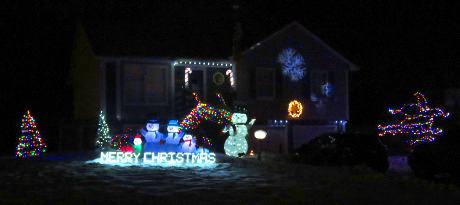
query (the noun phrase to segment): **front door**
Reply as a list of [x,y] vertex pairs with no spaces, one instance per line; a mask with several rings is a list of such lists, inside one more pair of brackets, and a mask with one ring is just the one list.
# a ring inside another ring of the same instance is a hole
[[192,92],[194,92],[200,97],[198,98],[203,98],[203,97],[205,94],[204,79],[204,75],[202,70],[193,70],[189,78],[189,86]]

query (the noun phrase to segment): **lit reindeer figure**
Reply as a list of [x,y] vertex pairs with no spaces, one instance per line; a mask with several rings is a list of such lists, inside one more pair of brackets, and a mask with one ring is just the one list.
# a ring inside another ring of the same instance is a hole
[[433,142],[438,136],[442,134],[443,130],[439,128],[433,128],[434,118],[439,117],[445,118],[449,116],[449,113],[445,113],[442,109],[438,108],[431,108],[427,105],[427,101],[423,94],[418,92],[414,94],[415,99],[416,97],[417,103],[413,104],[406,105],[398,109],[389,109],[390,114],[402,116],[403,120],[397,124],[385,125],[387,126],[378,125],[379,136],[389,135],[406,134],[411,138],[407,140],[410,146],[412,147],[421,142]]
[[[196,93],[193,93],[195,100],[197,104],[194,109],[192,109],[190,113],[181,121],[180,125],[181,129],[190,130],[197,128],[199,124],[203,121],[207,120],[212,121],[219,125],[226,125],[230,123],[231,119],[231,113],[225,109],[221,108],[217,108],[209,105],[200,101]],[[225,103],[219,94],[217,94],[221,103]]]
[[[193,93],[196,103],[197,101],[196,107],[192,109],[190,113],[186,115],[184,119],[180,123],[180,129],[186,133],[194,130],[198,128],[202,122],[206,121],[215,123],[218,126],[224,126],[228,125],[231,121],[231,113],[224,108],[218,108],[202,102],[198,97],[196,93]],[[206,144],[209,146],[213,146],[209,138],[205,136],[199,136],[197,139],[195,135],[194,138],[195,142],[198,139],[198,145],[202,146]],[[216,94],[221,104],[225,106],[225,102],[220,94]]]

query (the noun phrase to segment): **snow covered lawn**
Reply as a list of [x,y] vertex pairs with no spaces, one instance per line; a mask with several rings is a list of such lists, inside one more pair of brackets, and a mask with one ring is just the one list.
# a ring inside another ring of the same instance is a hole
[[362,167],[347,168],[343,167],[316,167],[270,160],[261,163],[254,159],[226,160],[211,167],[172,167],[111,166],[88,162],[84,160],[64,160],[20,161],[1,157],[0,180],[0,204],[146,204],[297,204],[301,203],[318,204],[460,204],[460,189],[452,185],[437,184],[410,177],[386,176]]

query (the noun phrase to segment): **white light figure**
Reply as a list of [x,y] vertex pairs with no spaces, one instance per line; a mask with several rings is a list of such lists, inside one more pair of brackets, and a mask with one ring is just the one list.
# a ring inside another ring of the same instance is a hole
[[229,136],[225,142],[224,145],[225,154],[230,156],[237,157],[241,154],[246,154],[248,149],[248,144],[246,139],[248,134],[248,130],[254,123],[256,119],[252,119],[248,124],[244,124],[247,122],[247,115],[243,113],[234,113],[232,116],[232,122],[234,126],[230,127],[230,130],[226,127],[223,132],[229,132]]
[[185,68],[185,77],[184,75],[185,88],[189,88],[189,76],[192,72],[192,69],[190,67],[186,67],[188,68]]
[[183,143],[182,141],[179,152],[194,153],[196,150],[196,142],[192,135],[188,134],[185,134],[182,139]]
[[226,75],[229,76],[230,82],[231,87],[234,88],[235,87],[234,83],[234,79],[232,70],[230,69],[229,68],[226,72]]
[[290,48],[286,48],[280,53],[278,57],[278,61],[282,66],[282,74],[289,77],[291,81],[297,82],[298,81],[302,79],[305,75],[305,62],[303,57],[294,49]]

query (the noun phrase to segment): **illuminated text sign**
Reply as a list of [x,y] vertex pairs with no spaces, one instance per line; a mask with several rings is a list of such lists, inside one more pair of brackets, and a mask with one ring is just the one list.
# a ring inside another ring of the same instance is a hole
[[196,153],[174,152],[146,152],[142,154],[138,153],[122,152],[101,152],[100,158],[101,162],[113,162],[115,163],[119,162],[123,162],[132,163],[141,162],[145,164],[170,163],[174,164],[179,163],[179,164],[186,163],[196,164],[215,163],[216,159],[215,153]]

